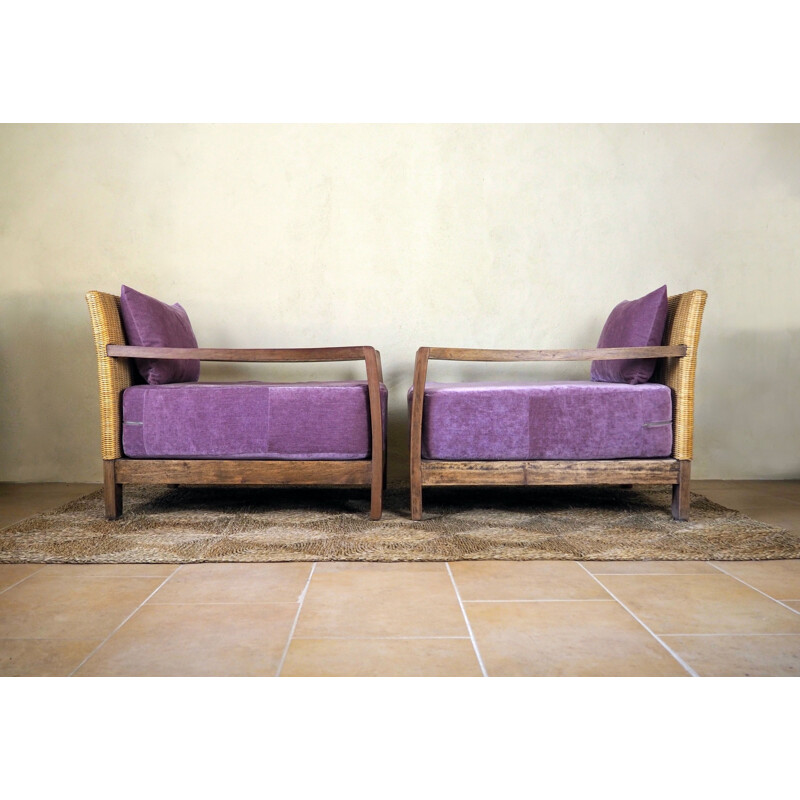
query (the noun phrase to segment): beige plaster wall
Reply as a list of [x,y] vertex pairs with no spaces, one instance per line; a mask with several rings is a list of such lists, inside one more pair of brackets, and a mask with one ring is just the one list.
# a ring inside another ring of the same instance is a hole
[[[372,344],[381,350],[391,400],[390,467],[393,478],[405,474],[407,391],[415,349],[422,344],[512,348],[593,346],[608,310],[665,282],[671,292],[703,287],[710,293],[699,357],[695,476],[709,478],[800,478],[800,365],[797,342],[800,334],[800,126],[696,125],[423,125],[237,126],[3,125],[0,136],[0,481],[100,481],[96,376],[84,293],[90,289],[118,292],[121,282],[187,308],[201,346],[306,346]],[[588,365],[435,365],[430,378],[579,378],[588,375]],[[202,378],[358,376],[356,365],[259,367],[205,366]]]

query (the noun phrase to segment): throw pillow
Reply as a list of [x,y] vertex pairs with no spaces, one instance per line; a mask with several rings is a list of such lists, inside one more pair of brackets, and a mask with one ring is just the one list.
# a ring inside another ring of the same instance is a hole
[[[170,305],[123,285],[120,296],[121,314],[127,340],[130,345],[154,347],[197,347],[197,342],[186,311],[177,303]],[[143,379],[149,384],[195,382],[199,379],[200,361],[194,360],[136,359],[138,369]]]
[[[666,325],[668,306],[666,284],[652,292],[635,300],[621,302],[612,310],[602,330],[597,348],[659,346],[662,342]],[[625,359],[619,360],[593,361],[591,367],[591,378],[595,381],[634,384],[641,384],[650,380],[655,370],[656,359]]]

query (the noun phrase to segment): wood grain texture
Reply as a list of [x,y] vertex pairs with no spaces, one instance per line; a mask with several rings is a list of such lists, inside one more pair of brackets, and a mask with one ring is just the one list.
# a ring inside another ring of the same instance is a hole
[[683,521],[688,521],[690,513],[690,491],[691,461],[687,460],[681,460],[677,462],[678,464],[678,482],[673,486],[672,495],[672,507],[671,507],[673,519]]
[[374,520],[380,519],[382,511],[382,503],[384,480],[385,443],[383,434],[382,415],[380,396],[380,378],[381,370],[378,353],[373,348],[364,348],[368,386],[368,393],[371,433],[371,500],[370,517]]
[[107,519],[112,520],[118,519],[122,512],[122,485],[117,482],[117,478],[115,472],[116,460],[104,460],[103,465],[104,481],[103,486],[103,490],[105,513]]
[[416,353],[413,383],[414,389],[412,403],[410,425],[410,498],[412,520],[422,520],[422,478],[421,455],[422,421],[424,402],[424,389],[426,381],[427,368],[430,349],[422,346]]
[[421,483],[428,486],[485,485],[565,485],[588,484],[669,484],[678,482],[678,462],[674,458],[659,459],[602,460],[594,461],[450,461],[422,460],[421,465]]
[[451,348],[426,348],[429,352],[429,359],[436,360],[473,361],[494,362],[516,362],[606,360],[677,357],[686,355],[686,345],[644,347],[577,349],[545,350],[518,350]]
[[284,362],[289,363],[304,362],[363,361],[366,357],[366,351],[375,349],[362,346],[354,347],[306,348],[271,349],[168,348],[164,347],[144,347],[108,345],[105,352],[110,357],[159,359],[174,360],[178,359],[185,360],[244,362]]
[[124,484],[192,484],[262,485],[335,485],[370,486],[373,476],[371,460],[335,461],[279,461],[130,459],[123,458],[111,463],[115,464],[117,482]]

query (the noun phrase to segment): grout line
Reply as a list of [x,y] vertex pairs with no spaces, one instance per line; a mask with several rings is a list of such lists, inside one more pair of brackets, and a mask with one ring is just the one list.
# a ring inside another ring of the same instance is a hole
[[529,598],[527,599],[506,599],[494,600],[482,599],[464,600],[464,604],[479,603],[483,604],[498,603],[568,603],[573,602],[577,603],[592,602],[613,602],[612,598]]
[[717,569],[725,575],[730,577],[767,598],[787,609],[795,614],[800,614],[800,611],[789,606],[784,602],[775,598],[727,571],[714,563],[712,566]]
[[683,633],[680,632],[676,633],[662,634],[662,636],[668,637],[672,636],[693,637],[752,637],[756,636],[769,637],[773,636],[800,637],[800,632],[794,633],[779,632],[753,633],[732,632],[728,633]]
[[350,636],[333,636],[316,635],[312,636],[293,637],[299,641],[315,641],[319,640],[332,641],[372,641],[395,640],[457,640],[459,641],[470,640],[469,636],[405,636],[401,635],[365,636],[354,635]]
[[202,600],[194,601],[185,601],[163,602],[151,603],[150,605],[162,607],[167,606],[240,606],[244,605],[248,606],[267,605],[294,605],[298,602],[285,600],[280,601],[252,601],[246,600],[223,602],[211,602]]
[[[666,577],[706,575],[712,574],[710,572],[698,571],[672,572],[665,572],[654,572],[650,573],[646,572],[590,572],[593,576],[634,577],[644,576],[651,577]],[[692,562],[707,564],[710,562],[704,561]]]
[[314,573],[318,562],[313,562],[307,581],[298,599],[298,608],[291,628],[279,663],[276,671],[275,676],[279,677],[283,668],[294,633],[296,629],[303,604],[309,588]]
[[483,677],[488,677],[488,673],[482,658],[463,602],[450,566],[449,562],[444,562],[448,573],[466,624],[470,640],[471,640],[475,654],[481,670]]
[[46,564],[42,564],[39,569],[35,570],[34,572],[30,573],[14,583],[11,584],[4,589],[0,590],[0,595],[7,591],[22,583],[28,579],[42,570]]
[[169,580],[180,570],[183,565],[180,565],[177,569],[165,578],[134,610],[91,651],[75,668],[67,677],[72,677],[84,664],[108,642],[110,638],[124,626]]
[[580,565],[609,595],[643,627],[676,661],[693,677],[699,677],[698,673],[665,642],[629,608],[607,587],[581,564]]

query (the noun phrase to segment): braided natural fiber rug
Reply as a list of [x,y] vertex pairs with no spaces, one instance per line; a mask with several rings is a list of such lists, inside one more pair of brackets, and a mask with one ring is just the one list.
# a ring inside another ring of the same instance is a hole
[[124,517],[111,523],[103,518],[102,492],[95,492],[55,510],[34,516],[0,531],[0,563],[150,563],[316,561],[593,560],[747,560],[800,558],[800,536],[756,521],[698,495],[692,498],[692,521],[684,523],[670,519],[670,494],[667,489],[598,487],[552,487],[425,490],[425,520],[415,523],[410,520],[408,489],[391,489],[386,493],[384,517],[378,522],[368,520],[369,494],[360,490],[279,489],[203,487],[126,487]]

